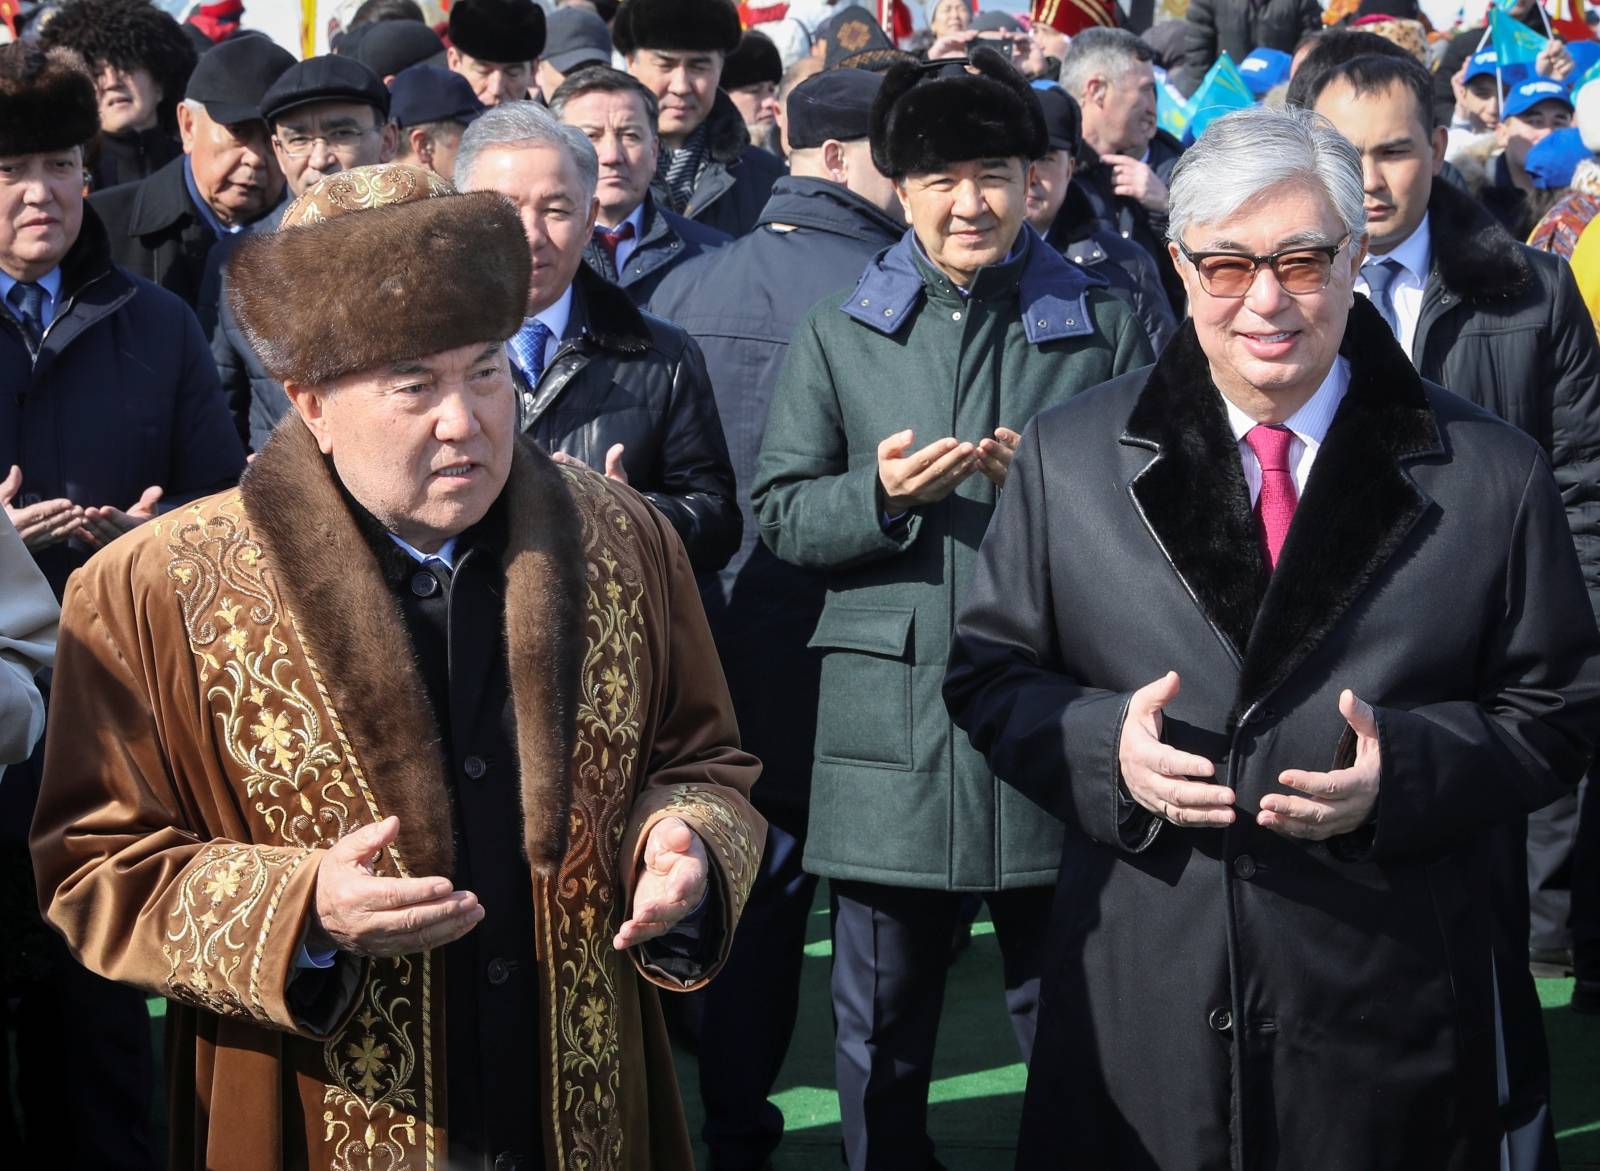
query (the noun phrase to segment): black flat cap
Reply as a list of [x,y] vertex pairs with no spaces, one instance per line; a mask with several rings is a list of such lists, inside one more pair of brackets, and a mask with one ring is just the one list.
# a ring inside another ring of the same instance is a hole
[[448,120],[469,124],[484,112],[485,108],[464,76],[441,66],[425,63],[410,67],[395,75],[390,87],[392,100],[391,117],[402,129],[425,123]]
[[1033,86],[1043,112],[1050,150],[1076,151],[1081,141],[1081,111],[1075,99],[1057,84]]
[[823,71],[808,78],[793,89],[787,99],[787,138],[792,148],[801,149],[818,147],[828,140],[851,141],[869,137],[872,107],[883,83],[882,73],[858,69],[836,69]]
[[390,104],[389,91],[373,71],[353,58],[334,55],[324,55],[306,59],[285,71],[261,99],[260,116],[269,123],[296,107],[320,101],[355,101],[373,106],[378,112],[380,121],[387,118]]
[[223,41],[200,56],[185,91],[185,98],[200,102],[214,121],[228,124],[259,120],[261,100],[281,75],[295,65],[295,58],[269,38],[258,33],[244,33]]
[[506,64],[530,61],[542,55],[546,39],[546,22],[543,10],[531,0],[457,0],[450,11],[448,31],[451,45],[472,58],[493,64]]
[[737,49],[725,59],[719,85],[723,90],[732,90],[769,81],[775,85],[781,82],[784,70],[781,57],[776,46],[764,33],[748,30],[743,35]]
[[366,26],[371,29],[362,39],[352,56],[381,78],[395,75],[408,68],[442,54],[446,48],[438,35],[424,23],[408,20],[389,20]]
[[559,8],[548,19],[546,40],[542,57],[556,71],[566,75],[581,65],[591,63],[610,64],[612,59],[612,44],[609,29],[599,15],[579,6],[573,5]]

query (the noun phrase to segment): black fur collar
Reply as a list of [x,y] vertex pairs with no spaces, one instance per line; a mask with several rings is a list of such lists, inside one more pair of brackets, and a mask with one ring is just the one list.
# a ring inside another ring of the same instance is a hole
[[750,145],[749,133],[739,112],[725,92],[718,88],[715,94],[712,109],[706,119],[708,152],[715,161],[729,167],[736,164],[745,147]]
[[1429,201],[1430,234],[1433,270],[1444,289],[1469,305],[1488,305],[1516,298],[1531,288],[1533,277],[1531,266],[1516,241],[1475,198],[1436,178]]
[[1351,361],[1351,383],[1318,456],[1274,574],[1268,576],[1235,440],[1192,323],[1187,321],[1157,362],[1130,416],[1121,441],[1157,452],[1129,484],[1129,492],[1170,562],[1242,669],[1233,718],[1270,694],[1315,650],[1403,542],[1431,504],[1402,467],[1405,463],[1442,454],[1444,446],[1421,380],[1377,313],[1363,297],[1355,299],[1341,352]]
[[574,283],[583,314],[582,326],[586,329],[588,339],[600,348],[628,355],[638,355],[648,350],[652,343],[652,336],[643,315],[623,290],[607,281],[585,263],[580,265]]

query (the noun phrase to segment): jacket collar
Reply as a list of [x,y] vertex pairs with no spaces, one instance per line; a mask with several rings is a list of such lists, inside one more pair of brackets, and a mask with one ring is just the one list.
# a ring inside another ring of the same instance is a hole
[[1516,298],[1526,292],[1534,282],[1532,268],[1515,239],[1476,200],[1447,182],[1435,179],[1428,203],[1433,262],[1428,284],[1429,292],[1445,293],[1472,306],[1488,306]]
[[[399,815],[401,852],[413,874],[453,874],[454,863],[448,799],[437,721],[415,662],[403,617],[375,556],[352,552],[367,547],[358,524],[308,430],[293,413],[284,419],[240,482],[244,506],[295,628],[315,662],[320,682],[382,811]],[[517,742],[526,856],[536,871],[550,875],[563,858],[567,841],[582,641],[584,556],[577,510],[556,466],[531,443],[518,439],[503,497],[508,535],[500,558],[505,578],[504,622]],[[382,680],[381,699],[372,689]]]
[[1224,645],[1242,664],[1234,719],[1267,696],[1312,654],[1402,544],[1432,503],[1405,470],[1410,463],[1444,455],[1444,443],[1422,381],[1376,311],[1362,298],[1355,299],[1341,351],[1352,364],[1349,388],[1331,426],[1299,505],[1276,571],[1268,577],[1238,448],[1191,320],[1185,323],[1153,368],[1120,436],[1124,445],[1149,448],[1154,456],[1129,482],[1128,492],[1161,549]]
[[176,227],[182,229],[193,223],[204,224],[204,220],[189,194],[184,170],[188,155],[180,155],[142,181],[130,214],[129,234],[136,237],[156,233]]
[[642,313],[621,289],[607,281],[586,264],[580,264],[573,283],[574,292],[573,309],[567,335],[582,344],[628,356],[638,356],[652,345],[652,336]]
[[905,225],[842,185],[825,179],[786,176],[778,179],[757,223],[758,227],[773,223],[802,227],[888,246],[905,233]]
[[712,160],[730,169],[738,164],[740,154],[751,142],[742,116],[724,91],[720,88],[715,91],[714,103],[705,123],[708,132],[707,149]]
[[132,280],[112,263],[108,234],[94,209],[85,200],[80,235],[61,262],[62,284],[58,310],[34,359],[34,378],[45,376],[59,354],[80,335],[120,308],[135,295],[136,287]]
[[[1029,342],[1034,345],[1093,334],[1095,327],[1087,305],[1088,289],[1106,285],[1105,279],[1071,264],[1024,225],[1022,234],[1023,253],[1018,262],[1016,285],[1020,317]],[[896,336],[928,293],[928,278],[913,229],[907,229],[898,242],[872,260],[849,298],[840,307],[843,313],[886,336]],[[980,271],[974,283],[974,295],[983,295],[985,279],[1002,279],[1003,263]]]

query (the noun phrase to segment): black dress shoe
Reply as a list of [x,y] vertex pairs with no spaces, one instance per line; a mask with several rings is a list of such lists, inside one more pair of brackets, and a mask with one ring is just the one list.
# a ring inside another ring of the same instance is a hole
[[1575,949],[1574,956],[1576,978],[1570,1005],[1573,1012],[1588,1015],[1600,1015],[1600,946],[1586,946]]
[[1571,949],[1563,948],[1530,948],[1529,957],[1530,972],[1535,978],[1544,979],[1572,977],[1574,973],[1574,961]]

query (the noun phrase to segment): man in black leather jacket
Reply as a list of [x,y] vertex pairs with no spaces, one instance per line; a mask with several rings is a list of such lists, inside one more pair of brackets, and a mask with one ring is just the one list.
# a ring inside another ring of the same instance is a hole
[[581,261],[596,219],[597,155],[586,136],[531,102],[492,108],[468,129],[458,151],[455,178],[461,190],[496,190],[517,205],[532,252],[533,274],[527,318],[507,346],[518,377],[522,428],[561,461],[587,465],[638,489],[666,516],[682,539],[697,573],[720,569],[739,545],[742,526],[731,465],[703,357],[694,341],[680,328],[637,310],[624,292],[602,279]]

